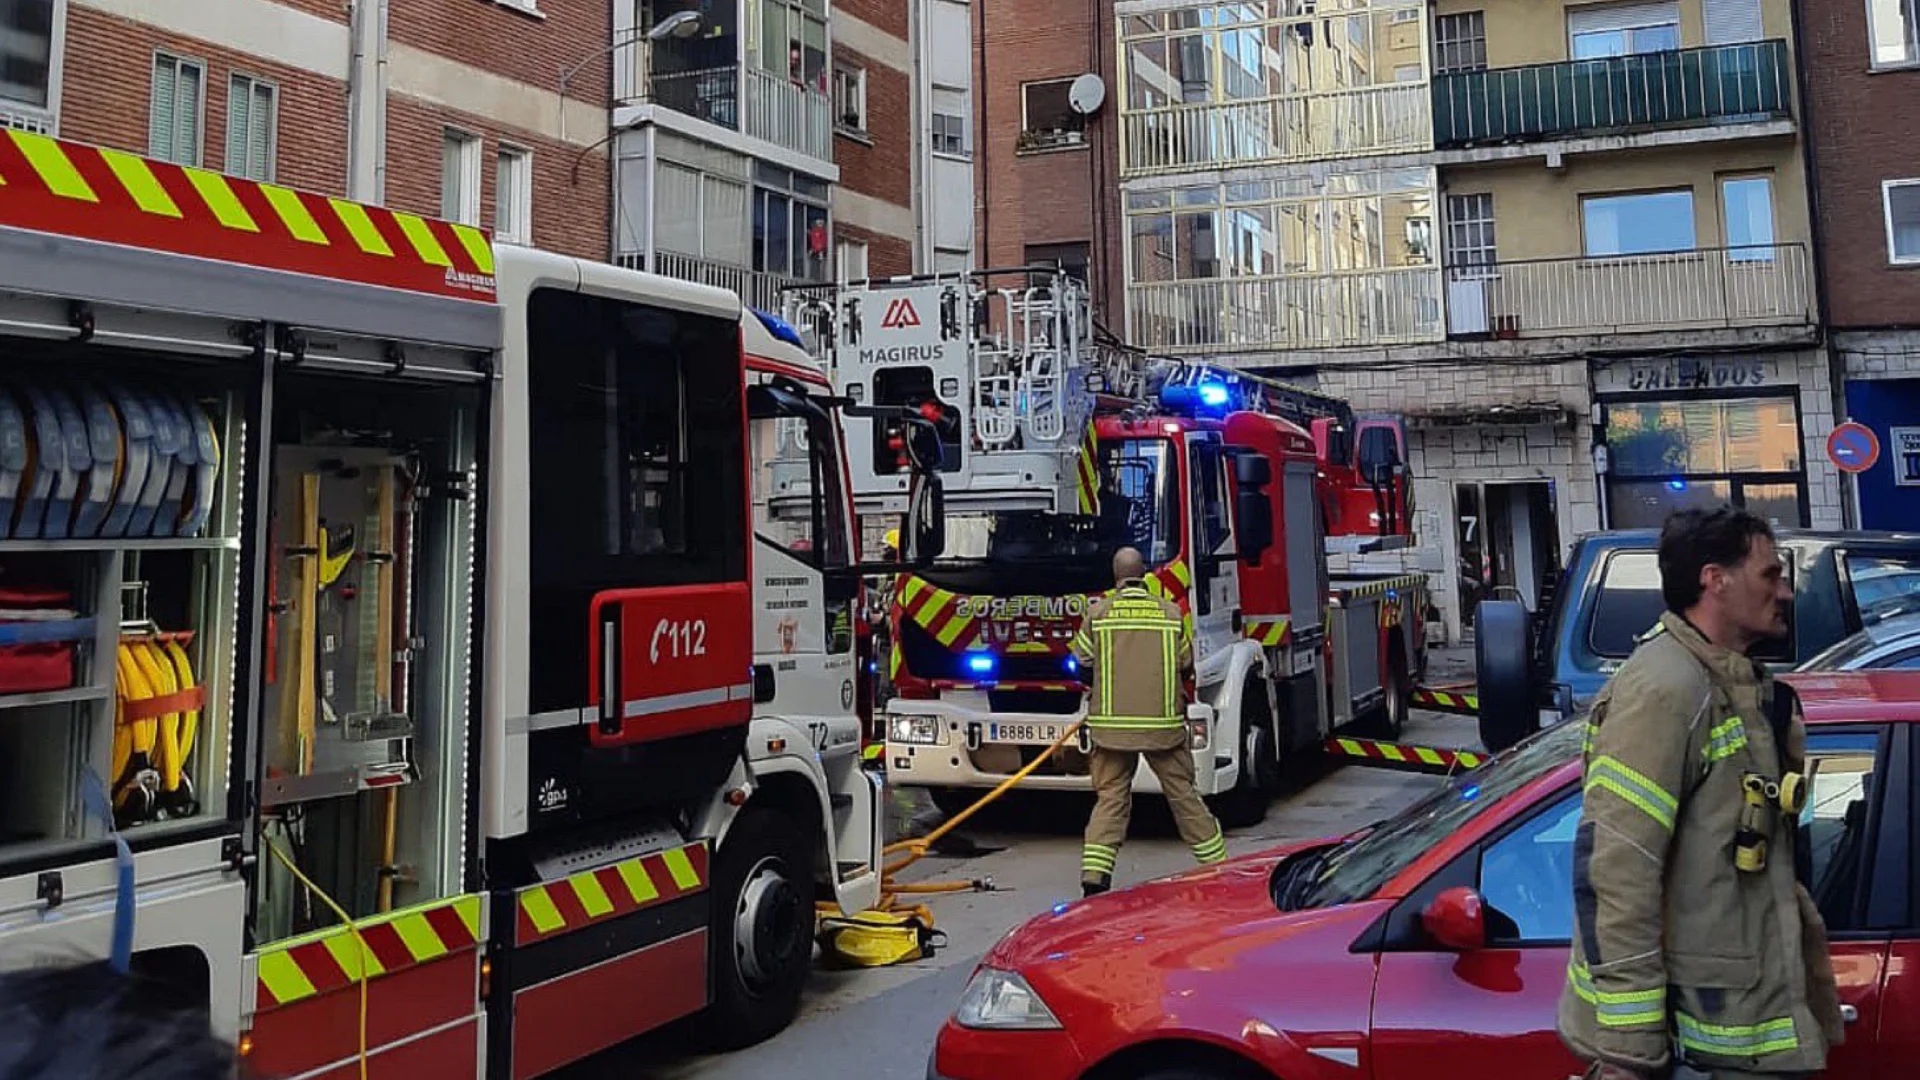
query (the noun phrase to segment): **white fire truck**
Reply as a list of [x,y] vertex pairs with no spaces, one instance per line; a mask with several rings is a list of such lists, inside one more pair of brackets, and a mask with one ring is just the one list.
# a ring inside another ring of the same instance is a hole
[[[9,130],[0,139],[0,764],[0,964],[112,955],[204,1006],[262,1076],[516,1079],[541,1075],[668,1021],[695,1015],[722,1046],[763,1039],[791,1019],[809,965],[815,900],[861,911],[879,897],[880,783],[860,770],[851,615],[862,575],[894,568],[857,566],[837,399],[793,332],[722,291],[491,242],[475,229]],[[908,557],[938,544],[939,482],[932,478],[903,500]]]
[[[1425,580],[1418,575],[1332,577],[1326,554],[1404,544],[1408,523],[1403,431],[1392,418],[1355,418],[1341,401],[1238,373],[1095,346],[1086,293],[1076,281],[1050,270],[1017,269],[966,276],[860,283],[794,306],[789,315],[813,331],[839,390],[848,398],[911,408],[940,429],[948,514],[946,551],[933,567],[901,579],[894,591],[885,759],[890,783],[928,788],[942,807],[955,810],[1029,763],[1084,713],[1084,691],[1068,646],[1089,597],[1110,587],[1110,554],[1124,544],[1141,549],[1152,568],[1148,585],[1181,604],[1195,631],[1198,688],[1189,719],[1200,787],[1230,824],[1259,820],[1277,787],[1281,760],[1372,718],[1396,737],[1425,661]],[[899,433],[882,421],[849,429],[858,508],[899,511],[911,480]],[[1022,782],[1038,790],[1087,787],[1085,734]],[[1135,788],[1157,791],[1157,780],[1142,766]]]

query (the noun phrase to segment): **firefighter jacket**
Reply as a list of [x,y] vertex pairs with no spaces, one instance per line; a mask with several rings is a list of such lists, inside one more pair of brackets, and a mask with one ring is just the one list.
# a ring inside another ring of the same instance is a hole
[[1090,690],[1087,723],[1096,745],[1117,750],[1160,750],[1185,743],[1183,676],[1193,670],[1191,638],[1178,605],[1149,591],[1140,579],[1122,582],[1112,593],[1090,600],[1082,626],[1073,640],[1073,651]]
[[[1675,1047],[1696,1067],[1759,1072],[1817,1072],[1843,1033],[1824,926],[1813,902],[1797,880],[1794,855],[1799,815],[1775,797],[1761,807],[1748,805],[1747,777],[1774,784],[1804,768],[1804,730],[1794,695],[1751,659],[1712,644],[1682,618],[1667,612],[1598,696],[1589,715],[1583,777],[1584,805],[1574,844],[1572,957],[1558,1009],[1558,1032],[1577,1054],[1651,1072],[1665,1068]],[[1767,840],[1764,866],[1741,869],[1735,857],[1757,834]]]

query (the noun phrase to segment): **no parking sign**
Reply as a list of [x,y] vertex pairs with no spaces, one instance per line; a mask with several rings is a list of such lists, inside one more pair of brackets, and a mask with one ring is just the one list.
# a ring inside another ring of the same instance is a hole
[[1865,473],[1879,460],[1881,450],[1878,438],[1871,429],[1860,423],[1850,421],[1837,426],[1827,440],[1826,447],[1829,458],[1838,469],[1849,474]]

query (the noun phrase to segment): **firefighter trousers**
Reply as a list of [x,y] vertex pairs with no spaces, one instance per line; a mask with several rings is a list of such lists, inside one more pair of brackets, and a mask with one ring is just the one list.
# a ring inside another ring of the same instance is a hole
[[1142,755],[1157,778],[1172,811],[1180,835],[1202,865],[1222,861],[1227,857],[1222,830],[1196,790],[1192,753],[1183,737],[1178,745],[1162,750],[1121,750],[1094,745],[1089,758],[1089,771],[1096,799],[1085,837],[1082,864],[1082,882],[1104,886],[1111,881],[1120,846],[1124,843],[1130,820],[1133,778]]

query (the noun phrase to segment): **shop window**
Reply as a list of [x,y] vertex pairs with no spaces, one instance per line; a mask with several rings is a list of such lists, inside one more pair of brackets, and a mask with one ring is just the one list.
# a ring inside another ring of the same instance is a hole
[[1796,403],[1789,396],[1724,399],[1682,399],[1653,402],[1610,403],[1606,407],[1606,436],[1610,465],[1608,477],[1609,528],[1658,528],[1673,511],[1730,504],[1748,508],[1781,528],[1806,526],[1803,447]]
[[1665,253],[1692,250],[1696,242],[1692,193],[1689,189],[1625,195],[1588,196],[1582,197],[1585,255],[1597,257]]

